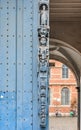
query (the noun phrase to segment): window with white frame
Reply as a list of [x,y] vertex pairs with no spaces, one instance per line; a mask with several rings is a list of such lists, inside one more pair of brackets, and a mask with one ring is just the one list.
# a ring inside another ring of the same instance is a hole
[[68,67],[67,66],[63,64],[62,67],[62,78],[68,78]]
[[63,89],[62,87],[61,94],[61,105],[69,105],[70,101],[70,93],[69,88],[65,87]]

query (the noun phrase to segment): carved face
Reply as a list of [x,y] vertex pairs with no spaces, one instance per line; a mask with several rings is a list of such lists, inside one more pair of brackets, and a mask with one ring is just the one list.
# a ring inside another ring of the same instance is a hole
[[42,37],[40,41],[42,45],[46,44],[46,38]]
[[47,9],[46,8],[44,4],[43,6],[43,10]]

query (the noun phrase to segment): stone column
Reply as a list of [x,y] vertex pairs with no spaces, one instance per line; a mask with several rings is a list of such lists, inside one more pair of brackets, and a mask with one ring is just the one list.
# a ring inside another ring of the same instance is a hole
[[[81,109],[81,105],[80,101],[81,103],[80,97],[81,99],[81,94],[80,89],[81,91],[80,87],[76,87],[78,94],[78,105],[77,103],[78,107],[78,113],[77,126],[77,130],[81,130],[80,128],[81,120],[80,121],[81,117],[80,111]],[[80,86],[81,86],[81,85],[80,84]]]
[[80,73],[80,82],[79,95],[79,130],[81,130],[81,71]]
[[78,83],[79,87],[77,87],[78,97],[78,114],[77,127],[78,127],[77,130],[81,130],[81,71],[80,74],[80,81],[79,85]]

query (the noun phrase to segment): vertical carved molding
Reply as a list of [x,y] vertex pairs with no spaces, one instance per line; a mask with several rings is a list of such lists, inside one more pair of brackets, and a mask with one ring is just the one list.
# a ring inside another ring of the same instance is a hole
[[39,0],[39,21],[38,36],[39,42],[38,57],[38,86],[39,102],[39,110],[38,114],[39,112],[40,123],[40,127],[46,127],[46,120],[48,119],[46,119],[48,112],[47,107],[48,109],[48,84],[49,76],[48,78],[49,72],[49,0]]

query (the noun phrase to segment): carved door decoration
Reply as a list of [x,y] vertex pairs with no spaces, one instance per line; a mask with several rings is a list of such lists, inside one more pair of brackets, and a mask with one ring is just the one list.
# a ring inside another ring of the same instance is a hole
[[38,47],[39,45],[38,54],[38,73],[39,71],[38,78],[38,86],[39,90],[38,88],[39,100],[39,110],[40,126],[42,128],[46,128],[47,122],[48,124],[47,118],[48,120],[48,80],[49,76],[48,78],[49,70],[49,1],[47,0],[39,0],[39,22],[38,35],[39,43]]

